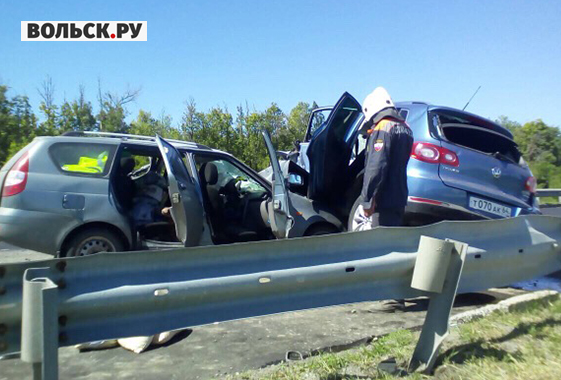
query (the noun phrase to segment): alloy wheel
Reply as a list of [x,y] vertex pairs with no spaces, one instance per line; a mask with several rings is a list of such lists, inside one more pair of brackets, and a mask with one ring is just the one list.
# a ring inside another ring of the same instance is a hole
[[352,223],[352,231],[358,231],[369,230],[373,228],[372,221],[372,217],[367,217],[364,213],[364,209],[362,205],[358,205],[353,216]]

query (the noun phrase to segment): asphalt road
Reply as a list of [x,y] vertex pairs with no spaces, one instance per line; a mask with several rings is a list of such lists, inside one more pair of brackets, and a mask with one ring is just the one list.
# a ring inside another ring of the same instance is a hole
[[561,206],[559,205],[544,205],[540,207],[540,209],[544,215],[558,216],[561,217]]
[[26,261],[30,261],[48,259],[52,258],[52,256],[34,251],[32,251],[13,246],[6,243],[0,241],[0,263],[12,263]]

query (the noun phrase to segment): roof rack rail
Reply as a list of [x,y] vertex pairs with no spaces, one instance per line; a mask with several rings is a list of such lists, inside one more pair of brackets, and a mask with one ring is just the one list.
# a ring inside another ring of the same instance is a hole
[[[109,137],[125,139],[130,139],[152,141],[156,141],[156,136],[150,136],[140,135],[121,133],[107,132],[85,131],[70,131],[64,133],[63,136],[92,136]],[[212,149],[205,145],[187,141],[174,139],[170,139],[166,138],[165,140],[169,142],[173,142],[196,147],[201,148]]]

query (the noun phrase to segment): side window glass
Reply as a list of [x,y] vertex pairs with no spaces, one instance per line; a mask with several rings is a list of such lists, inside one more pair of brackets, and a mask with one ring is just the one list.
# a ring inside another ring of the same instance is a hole
[[349,165],[353,163],[359,155],[363,152],[366,147],[367,140],[366,136],[358,135],[355,142],[349,163]]
[[308,134],[306,137],[306,141],[309,141],[326,121],[328,118],[332,110],[330,109],[326,109],[319,111],[313,112],[311,118],[309,125],[309,129]]
[[362,110],[359,108],[354,100],[348,97],[339,109],[338,107],[337,113],[332,116],[332,120],[330,123],[330,128],[332,129],[334,137],[339,141],[344,141],[348,131],[353,129],[351,126],[355,125],[362,116]]
[[229,186],[235,186],[238,191],[242,193],[263,193],[267,191],[262,185],[238,167],[226,160],[220,159],[216,159],[215,157],[201,156],[195,156],[196,165],[200,175],[201,181],[207,183],[210,179],[204,178],[205,174],[202,169],[205,164],[212,164],[216,166],[218,174],[218,178],[216,182],[216,187],[223,188]]
[[95,176],[105,176],[109,171],[116,147],[112,145],[98,144],[76,143],[56,143],[51,146],[49,150],[51,157],[53,161],[61,171],[71,174],[81,174]]
[[405,120],[407,120],[408,114],[409,114],[409,110],[404,108],[400,108],[402,109],[398,109],[398,112],[401,117]]

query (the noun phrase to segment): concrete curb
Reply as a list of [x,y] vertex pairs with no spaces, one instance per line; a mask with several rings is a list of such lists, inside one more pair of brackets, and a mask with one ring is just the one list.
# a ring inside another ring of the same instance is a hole
[[474,310],[470,310],[456,315],[450,318],[450,326],[454,326],[482,318],[499,311],[508,312],[524,308],[527,304],[538,301],[541,302],[551,302],[557,300],[559,297],[559,292],[551,290],[542,290],[516,296],[503,300],[496,304],[488,305]]

